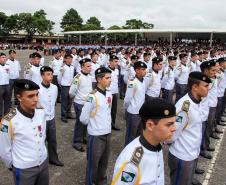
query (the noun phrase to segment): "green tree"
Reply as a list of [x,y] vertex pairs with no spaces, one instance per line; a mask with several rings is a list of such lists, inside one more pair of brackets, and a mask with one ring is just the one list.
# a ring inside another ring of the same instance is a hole
[[43,9],[38,11],[36,11],[33,15],[30,13],[20,13],[18,16],[18,26],[19,30],[22,30],[26,32],[28,37],[31,38],[32,38],[33,35],[37,33],[40,34],[47,34],[45,33],[51,34],[51,30],[53,29],[53,26],[55,23],[51,21],[46,18],[46,14]]
[[17,14],[8,16],[6,16],[4,12],[0,12],[0,35],[2,36],[6,36],[13,32],[17,33],[18,31],[17,23],[18,21],[18,16]]
[[62,27],[63,31],[72,31],[81,30],[82,28],[82,26],[83,20],[75,9],[72,8],[68,10],[67,11],[63,17],[62,20],[60,24],[61,24],[61,29]]
[[129,19],[131,20],[126,20],[126,22],[125,26],[122,27],[125,29],[151,29],[155,27],[153,26],[155,25],[151,24],[148,23],[140,21],[142,20],[133,19]]
[[107,29],[110,30],[117,30],[121,29],[121,27],[116,25],[112,25],[114,26],[111,26]]

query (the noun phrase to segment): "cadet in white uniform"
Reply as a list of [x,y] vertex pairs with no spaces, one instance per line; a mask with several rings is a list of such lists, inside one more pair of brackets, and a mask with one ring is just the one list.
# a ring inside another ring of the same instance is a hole
[[129,144],[125,147],[117,159],[114,169],[113,179],[111,185],[128,185],[165,185],[164,174],[164,165],[162,147],[160,143],[166,141],[170,140],[175,130],[175,107],[173,104],[169,103],[162,99],[157,98],[145,102],[139,111],[139,114],[141,117],[143,128],[141,136],[135,139]]
[[41,58],[40,59],[40,65],[43,66],[45,65],[45,61],[43,56],[42,58],[43,52],[44,50],[42,46],[38,46],[37,48],[36,46],[36,52],[40,54]]
[[87,130],[86,126],[81,123],[79,119],[80,119],[80,116],[82,109],[83,106],[86,101],[88,95],[92,90],[92,79],[90,75],[91,69],[91,60],[87,58],[80,60],[81,70],[81,72],[76,75],[73,80],[71,86],[69,90],[69,94],[71,98],[74,98],[74,107],[76,115],[76,120],[74,130],[73,147],[77,150],[81,152],[85,151],[82,146],[82,141],[85,145],[86,141],[86,138]]
[[[203,132],[203,136],[201,146],[201,150],[200,155],[205,158],[210,159],[212,159],[212,156],[206,151],[213,151],[215,150],[213,146],[212,148],[210,145],[210,137],[212,133],[212,122],[209,120],[213,119],[208,115],[210,114],[210,108],[211,102],[214,103],[211,100],[211,96],[212,92],[209,92],[212,91],[216,88],[212,82],[209,87],[209,90],[208,96],[202,100],[201,105],[202,116],[201,118],[203,122],[202,128]],[[200,66],[202,73],[209,77],[211,79],[215,77],[216,73],[216,63],[213,61],[204,61],[206,62],[202,62],[202,63]]]
[[137,62],[138,58],[136,55],[132,55],[131,58],[130,64],[128,64],[124,75],[124,79],[123,79],[125,84],[127,85],[128,80],[130,79],[134,79],[136,74],[134,68],[134,63]]
[[186,94],[187,90],[186,91],[187,86],[187,82],[190,71],[188,66],[186,65],[187,63],[187,54],[181,54],[179,55],[180,61],[180,63],[175,70],[176,87],[176,102],[183,96]]
[[10,75],[10,67],[7,63],[6,65],[6,55],[4,53],[0,53],[0,75],[1,73],[0,82],[0,119],[9,112],[10,108],[10,87],[9,83]]
[[110,86],[111,80],[111,72],[108,68],[101,67],[96,70],[95,74],[97,82],[97,89],[88,95],[87,100],[82,109],[82,112],[80,117],[80,121],[85,125],[87,125],[88,136],[87,151],[87,162],[86,181],[86,185],[102,185],[107,184],[107,175],[106,173],[111,146],[110,141],[111,143],[111,112],[112,96],[110,92],[105,89]]
[[20,103],[20,104],[17,108],[13,108],[3,119],[1,123],[0,136],[0,157],[3,161],[7,168],[12,168],[14,177],[15,185],[48,185],[49,183],[48,161],[47,156],[47,152],[45,143],[46,137],[46,121],[44,109],[37,108],[38,96],[38,92],[39,86],[33,82],[25,79],[16,80],[15,85],[16,95]]
[[192,52],[191,55],[190,63],[188,65],[189,69],[190,67],[190,72],[197,71],[198,71],[198,63],[197,65],[198,61],[198,54],[196,52]]
[[[10,78],[9,82],[10,86],[10,99],[11,101],[10,102],[12,107],[12,98],[14,83],[16,79],[19,79],[20,74],[19,74],[21,70],[20,64],[18,60],[15,59],[16,54],[15,50],[9,50],[9,58],[6,62],[10,67]],[[14,103],[17,104],[18,104],[18,100],[17,102],[15,94],[14,92]]]
[[25,74],[24,78],[32,81],[36,83],[36,84],[40,84],[42,80],[40,73],[40,69],[42,66],[40,64],[41,55],[38,53],[35,53],[31,54],[31,56],[32,64],[30,68],[27,68],[27,71],[25,71]]
[[72,100],[69,95],[69,91],[72,81],[74,77],[74,67],[75,66],[71,65],[72,61],[72,56],[69,54],[65,54],[64,58],[64,62],[61,67],[60,72],[58,76],[58,82],[61,86],[61,120],[66,123],[67,123],[67,118],[71,119],[72,118],[71,111]]
[[145,85],[146,89],[145,100],[151,99],[154,98],[158,98],[160,96],[161,84],[161,76],[162,76],[160,72],[162,70],[163,64],[163,59],[160,57],[154,57],[152,61],[152,67],[149,71],[145,77]]
[[128,81],[126,93],[124,100],[124,105],[126,112],[126,131],[125,142],[125,146],[129,143],[140,134],[141,129],[140,126],[140,121],[139,110],[145,100],[145,84],[144,77],[146,74],[147,65],[143,62],[137,61],[139,62],[135,62],[134,67],[136,74],[135,78]]
[[92,88],[95,89],[96,87],[96,83],[95,74],[96,68],[97,70],[100,66],[100,64],[98,62],[98,54],[95,52],[94,51],[91,55],[91,59],[92,61],[91,66],[91,70],[90,74],[92,78]]
[[197,164],[197,160],[200,152],[200,148],[202,137],[202,119],[201,121],[202,114],[200,104],[202,97],[206,97],[208,93],[209,84],[211,81],[208,77],[200,72],[193,72],[189,74],[188,85],[188,93],[181,98],[176,104],[176,110],[177,114],[176,123],[176,131],[173,136],[172,143],[169,148],[169,161],[170,173],[171,185],[178,184],[191,185]]
[[[224,96],[226,85],[226,78],[224,73],[226,68],[226,58],[219,58],[217,62],[219,63],[219,68],[217,73],[218,85],[218,100],[216,116],[216,120],[217,124],[222,126],[226,126],[226,124],[224,123],[226,120],[226,119],[222,118],[221,118],[223,114],[224,102]],[[222,119],[222,122],[221,121]]]
[[118,57],[114,55],[110,55],[109,64],[108,69],[111,70],[111,83],[109,88],[108,89],[112,94],[112,103],[111,112],[112,128],[113,130],[117,131],[121,130],[117,127],[116,128],[116,123],[117,107],[118,102],[119,84],[119,78],[118,61],[119,63]]
[[50,67],[52,68],[54,72],[53,75],[53,79],[52,83],[57,86],[58,90],[58,93],[57,102],[60,103],[60,100],[61,88],[58,82],[58,76],[60,73],[61,66],[63,65],[63,60],[60,59],[60,51],[61,50],[57,49],[53,51],[53,59],[50,61],[49,66]]
[[121,46],[120,51],[117,56],[119,60],[120,71],[119,80],[119,89],[120,99],[123,99],[125,96],[125,92],[126,88],[123,78],[124,80],[125,70],[126,72],[126,67],[128,64],[128,62],[126,58],[125,57],[125,49],[122,47]]
[[162,91],[162,98],[171,103],[173,102],[173,95],[175,83],[175,77],[174,68],[176,65],[176,63],[177,57],[173,56],[169,56],[168,59],[168,65],[165,67],[162,75],[163,75],[161,83]]
[[51,83],[53,79],[53,69],[47,66],[43,66],[40,70],[41,75],[43,80],[42,79],[42,83],[38,86],[40,87],[39,92],[39,104],[44,108],[46,119],[46,139],[48,143],[48,153],[50,165],[51,164],[58,166],[63,166],[63,163],[59,160],[57,152],[57,142],[56,135],[55,114],[55,107],[57,96],[57,86]]

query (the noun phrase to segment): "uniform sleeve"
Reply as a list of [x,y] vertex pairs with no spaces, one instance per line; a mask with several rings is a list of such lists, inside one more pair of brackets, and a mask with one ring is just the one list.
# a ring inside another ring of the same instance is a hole
[[[172,142],[173,142],[178,139],[183,131],[183,130],[186,126],[186,122],[187,124],[188,120],[185,120],[188,118],[185,118],[184,114],[182,115],[180,114],[180,110],[181,112],[183,102],[181,101],[180,101],[175,105],[176,107],[176,111],[177,115],[175,124],[176,128],[176,131],[174,132]],[[184,111],[183,113],[185,113]]]
[[127,84],[129,77],[129,70],[128,68],[125,72],[123,79],[125,84]]
[[126,95],[125,93],[124,104],[126,109],[129,105],[130,103],[130,102],[134,95],[135,87],[136,89],[134,82],[135,81],[128,81],[127,86]]
[[74,98],[78,90],[79,84],[79,78],[76,78],[76,76],[73,80],[69,90],[69,94],[71,98]]
[[126,161],[119,158],[120,159],[117,159],[114,169],[114,175],[113,173],[112,184],[110,185],[133,185],[137,184],[138,173],[138,169],[135,165],[131,163]]
[[178,66],[175,70],[174,72],[175,74],[175,79],[178,79],[179,75],[180,77],[181,71],[181,67]]
[[95,101],[96,101],[94,97],[94,95],[90,95],[92,94],[88,95],[87,99],[82,109],[81,115],[80,116],[80,120],[84,125],[88,125],[90,118],[91,114],[92,110],[93,112],[95,108]]
[[151,83],[152,77],[149,75],[144,78],[145,86],[145,93],[149,87],[150,85],[151,87]]
[[61,85],[62,76],[62,72],[61,70],[57,76],[58,83]]
[[31,69],[25,69],[24,74],[24,79],[32,80],[31,79],[32,72]]
[[0,157],[5,164],[7,168],[11,168],[12,164],[12,152],[11,154],[12,146],[11,142],[10,129],[9,122],[5,120],[3,120],[1,125],[0,126]]
[[19,60],[18,63],[18,70],[21,71],[21,66]]

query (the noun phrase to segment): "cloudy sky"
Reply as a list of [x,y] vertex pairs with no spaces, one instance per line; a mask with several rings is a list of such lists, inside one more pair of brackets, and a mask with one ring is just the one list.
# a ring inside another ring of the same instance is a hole
[[57,32],[61,31],[60,24],[62,18],[66,11],[71,8],[76,9],[85,22],[90,16],[95,16],[100,20],[102,25],[106,28],[112,25],[117,25],[121,26],[124,25],[127,19],[135,18],[155,25],[155,28],[226,28],[226,13],[225,9],[226,5],[226,0],[176,0],[95,0],[41,0],[37,1],[31,0],[28,1],[24,0],[7,0],[0,0],[0,11],[4,12],[8,15],[23,12],[34,12],[40,9],[44,9],[47,14],[47,17],[56,23],[54,27],[54,31]]

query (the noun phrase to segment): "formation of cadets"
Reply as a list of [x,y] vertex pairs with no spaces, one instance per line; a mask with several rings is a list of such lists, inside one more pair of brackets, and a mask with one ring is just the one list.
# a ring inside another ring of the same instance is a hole
[[[87,147],[87,163],[85,185],[107,185],[107,170],[109,157],[111,150],[111,136],[112,130],[119,131],[122,126],[116,122],[119,98],[123,100],[126,126],[124,148],[117,159],[111,184],[115,185],[134,184],[164,185],[164,166],[162,145],[168,145],[169,150],[168,161],[170,172],[170,185],[181,185],[202,184],[194,177],[194,173],[203,174],[204,170],[197,167],[199,156],[209,159],[213,158],[210,152],[215,150],[210,142],[210,138],[220,139],[219,134],[223,133],[219,126],[225,126],[226,116],[225,108],[226,64],[226,49],[218,49],[204,50],[200,48],[176,48],[172,49],[158,48],[140,48],[136,47],[100,49],[77,49],[73,47],[68,52],[62,47],[53,51],[53,59],[48,63],[41,55],[43,49],[39,48],[29,56],[29,61],[25,66],[23,72],[23,78],[20,78],[21,67],[14,50],[10,50],[8,61],[5,53],[0,53],[0,116],[1,120],[0,129],[0,158],[13,173],[14,180],[16,185],[49,185],[48,163],[58,166],[64,165],[58,158],[56,137],[55,110],[56,103],[61,103],[61,121],[65,124],[71,119],[75,119],[73,146],[78,152],[85,152],[84,143]],[[76,117],[71,112],[73,106]]]

